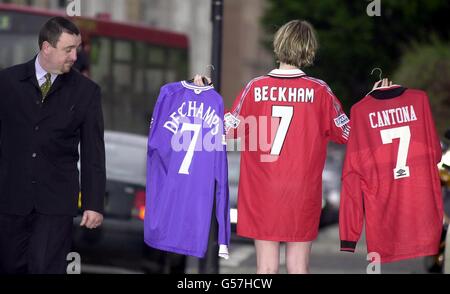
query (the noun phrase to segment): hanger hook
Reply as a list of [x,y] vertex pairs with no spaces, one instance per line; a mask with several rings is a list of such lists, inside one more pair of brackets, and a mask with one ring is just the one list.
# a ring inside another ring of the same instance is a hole
[[380,72],[379,76],[379,80],[382,80],[382,70],[379,68],[377,67],[373,69],[372,68],[371,75],[373,74],[375,70],[379,70]]
[[214,72],[215,68],[214,65],[210,64],[206,66],[206,70],[208,71],[208,69],[211,69],[211,74],[213,70]]

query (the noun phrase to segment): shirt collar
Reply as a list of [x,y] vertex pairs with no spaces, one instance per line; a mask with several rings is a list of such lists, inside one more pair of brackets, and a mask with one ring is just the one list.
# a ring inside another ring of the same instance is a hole
[[382,100],[389,99],[391,99],[402,95],[402,94],[408,89],[399,85],[390,85],[392,86],[384,87],[380,87],[373,90],[369,93],[371,97]]
[[392,84],[394,85],[386,86],[381,86],[377,88],[373,89],[368,93],[367,92],[366,96],[369,95],[370,95],[374,92],[378,90],[379,91],[385,91],[394,89],[399,87],[403,87],[402,86],[397,84]]
[[298,69],[274,69],[268,74],[269,76],[285,78],[296,77],[298,77],[306,75],[302,70]]
[[[39,62],[39,56],[38,54],[35,61],[36,77],[39,83],[41,80],[45,81],[44,78],[44,77],[47,73],[48,72],[44,69],[42,67]],[[53,83],[57,77],[59,75],[55,74],[51,74],[51,82]]]
[[196,86],[195,84],[191,84],[183,80],[184,81],[181,81],[182,86],[189,89],[194,90],[194,92],[198,94],[202,92],[207,90],[214,89],[214,87],[212,86]]

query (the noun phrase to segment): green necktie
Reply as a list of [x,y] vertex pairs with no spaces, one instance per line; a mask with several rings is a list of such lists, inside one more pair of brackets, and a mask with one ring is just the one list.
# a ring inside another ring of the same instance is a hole
[[45,81],[40,87],[42,95],[42,102],[45,99],[51,87],[51,74],[49,73],[48,72],[45,76]]

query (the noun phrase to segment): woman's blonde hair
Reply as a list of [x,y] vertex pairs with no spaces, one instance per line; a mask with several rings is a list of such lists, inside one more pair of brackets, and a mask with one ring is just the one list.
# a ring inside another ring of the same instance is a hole
[[309,66],[313,63],[318,44],[314,30],[311,24],[306,21],[297,20],[293,20],[283,25],[276,33],[273,42],[274,52],[278,62],[281,62],[299,67]]

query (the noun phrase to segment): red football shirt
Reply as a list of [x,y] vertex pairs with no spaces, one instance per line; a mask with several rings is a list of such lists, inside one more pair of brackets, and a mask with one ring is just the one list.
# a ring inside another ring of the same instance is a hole
[[239,235],[256,239],[294,242],[314,240],[317,236],[320,218],[322,198],[322,173],[326,156],[327,141],[332,140],[338,143],[346,143],[349,134],[348,119],[342,110],[341,105],[325,82],[307,76],[300,70],[281,70],[277,69],[264,76],[253,79],[237,97],[231,111],[232,116],[227,113],[225,124],[230,133],[241,138],[241,161],[238,197],[238,218],[237,231]]
[[382,263],[421,256],[437,254],[441,234],[443,217],[442,199],[437,164],[441,157],[441,148],[430,110],[428,98],[424,91],[408,89],[395,85],[373,91],[352,107],[351,114],[351,129],[342,176],[342,187],[340,207],[340,227],[341,251],[353,251],[360,236],[365,218],[366,239],[368,251],[379,253]]

